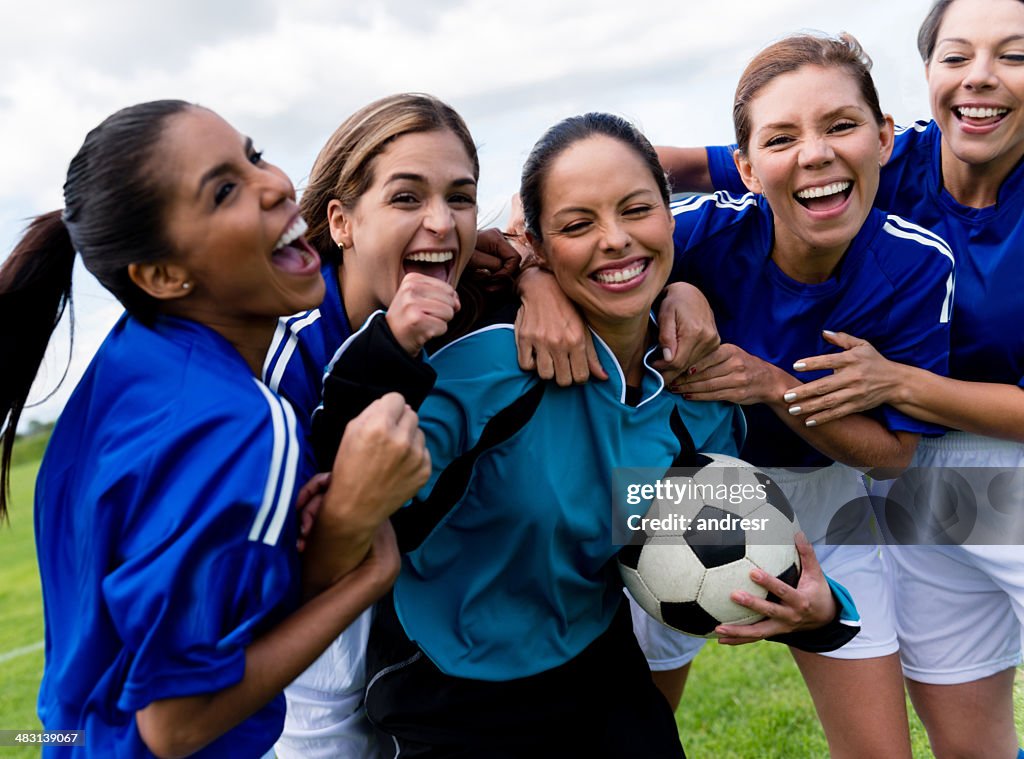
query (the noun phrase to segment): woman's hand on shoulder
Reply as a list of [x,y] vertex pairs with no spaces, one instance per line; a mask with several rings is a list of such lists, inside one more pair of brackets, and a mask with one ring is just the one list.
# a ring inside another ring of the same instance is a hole
[[459,298],[454,288],[446,282],[426,275],[413,272],[404,277],[386,314],[388,326],[398,343],[412,356],[416,356],[428,341],[445,333],[451,320],[460,307]]
[[766,617],[763,621],[748,625],[719,625],[715,631],[721,644],[740,645],[795,631],[817,629],[831,622],[836,617],[837,607],[831,590],[811,545],[802,533],[796,536],[796,546],[801,562],[801,575],[796,589],[760,569],[753,570],[750,575],[752,580],[777,598],[777,602],[759,598],[743,591],[735,591],[731,597],[734,602]]
[[699,360],[707,356],[720,346],[720,339],[711,307],[703,293],[694,285],[684,282],[676,282],[668,286],[658,312],[659,342],[662,348],[662,358],[653,363],[653,367],[662,373],[666,384],[671,384]]
[[563,293],[552,274],[534,266],[520,275],[519,288],[522,302],[515,321],[515,334],[520,367],[525,371],[535,371],[544,380],[554,379],[560,387],[585,382],[592,376],[603,380],[608,378],[597,356],[592,337],[576,307]]

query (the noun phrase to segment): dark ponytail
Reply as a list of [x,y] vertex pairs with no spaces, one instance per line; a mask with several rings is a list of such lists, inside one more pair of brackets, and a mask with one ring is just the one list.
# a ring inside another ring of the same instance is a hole
[[129,313],[146,322],[156,315],[158,303],[134,285],[127,271],[130,264],[160,260],[174,253],[165,234],[164,214],[168,193],[161,176],[155,152],[168,118],[195,106],[181,100],[162,100],[139,104],[117,111],[88,133],[82,146],[70,163],[64,185],[64,212],[51,212],[35,219],[0,271],[0,351],[4,357],[4,369],[0,374],[0,420],[3,424],[2,451],[0,458],[0,520],[6,519],[10,463],[17,425],[52,332],[71,300],[71,276],[76,250],[81,256],[85,267],[121,302]]
[[72,299],[71,285],[75,251],[59,211],[52,211],[33,220],[22,239],[0,269],[0,350],[4,357],[4,369],[0,374],[0,411],[3,421],[2,452],[0,456],[0,520],[6,519],[9,494],[9,473],[17,427],[31,387],[44,355],[52,333]]

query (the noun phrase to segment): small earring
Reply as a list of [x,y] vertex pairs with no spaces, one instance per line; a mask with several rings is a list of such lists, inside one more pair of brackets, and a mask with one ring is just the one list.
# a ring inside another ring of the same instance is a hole
[[188,282],[183,282],[181,286],[181,288],[186,290],[190,289],[192,283]]
[[337,244],[339,251],[344,251],[345,247],[343,242],[339,241]]

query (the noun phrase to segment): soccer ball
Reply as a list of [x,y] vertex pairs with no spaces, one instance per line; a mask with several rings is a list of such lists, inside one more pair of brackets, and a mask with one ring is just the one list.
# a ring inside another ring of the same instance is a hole
[[770,597],[766,590],[749,579],[750,571],[758,567],[795,587],[800,575],[800,563],[793,539],[799,527],[791,505],[776,484],[763,472],[739,459],[719,454],[698,454],[697,468],[684,470],[687,476],[670,476],[659,482],[658,491],[633,542],[622,549],[617,558],[623,582],[637,603],[650,615],[674,629],[694,636],[711,637],[717,624],[752,624],[763,617],[729,599],[731,592],[741,589],[761,598]]

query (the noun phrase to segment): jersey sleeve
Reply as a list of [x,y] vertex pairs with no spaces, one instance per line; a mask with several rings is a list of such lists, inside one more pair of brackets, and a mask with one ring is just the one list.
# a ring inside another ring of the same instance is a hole
[[318,466],[323,471],[330,470],[347,424],[374,401],[390,392],[400,392],[412,408],[418,409],[432,388],[436,376],[434,370],[420,357],[412,357],[398,343],[387,324],[384,312],[378,311],[369,318],[361,329],[346,340],[334,355],[324,376],[322,404],[314,412],[312,423],[312,439]]
[[845,587],[831,578],[825,576],[830,588],[837,607],[836,615],[831,621],[822,627],[812,630],[798,631],[781,635],[769,637],[769,641],[780,642],[800,650],[816,653],[821,653],[836,650],[854,638],[859,632],[861,627],[860,616],[851,594]]
[[713,187],[717,190],[723,191],[736,195],[743,195],[749,191],[744,184],[736,167],[733,155],[737,148],[736,144],[721,146],[709,146],[705,148],[707,155],[708,167]]
[[[105,577],[102,588],[107,612],[124,646],[119,669],[125,680],[117,706],[131,712],[156,700],[215,692],[242,680],[245,672],[245,648],[261,633],[290,611],[298,600],[298,575],[293,504],[303,456],[295,418],[290,406],[257,382],[265,399],[262,410],[255,402],[238,406],[223,398],[221,410],[184,408],[158,434],[164,440],[158,451],[148,455],[139,447],[140,466],[110,485],[100,498],[112,507],[129,502],[119,564]],[[156,437],[142,442],[151,450]]]
[[[887,326],[885,341],[874,347],[889,360],[918,367],[942,376],[948,375],[950,328],[954,294],[954,273],[953,254],[942,238],[890,214],[886,222],[886,231],[911,247],[903,260],[910,260],[911,264],[892,274],[894,294],[893,306]],[[944,427],[916,420],[890,406],[882,406],[876,411],[888,429],[925,434],[942,434]]]

